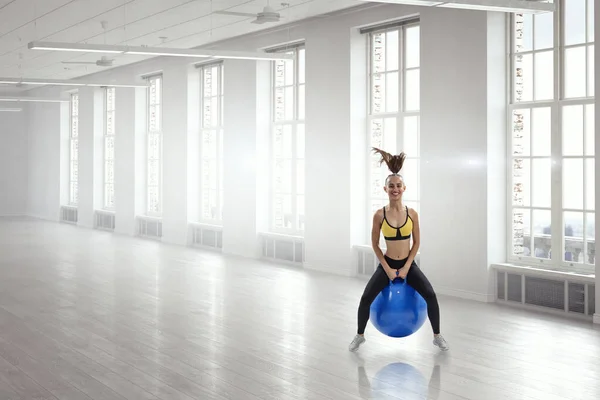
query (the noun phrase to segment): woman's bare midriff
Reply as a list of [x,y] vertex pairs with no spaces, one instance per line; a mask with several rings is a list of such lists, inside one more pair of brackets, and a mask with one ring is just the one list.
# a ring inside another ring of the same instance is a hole
[[385,255],[391,259],[400,260],[404,259],[408,257],[410,252],[410,240],[386,241],[386,250]]

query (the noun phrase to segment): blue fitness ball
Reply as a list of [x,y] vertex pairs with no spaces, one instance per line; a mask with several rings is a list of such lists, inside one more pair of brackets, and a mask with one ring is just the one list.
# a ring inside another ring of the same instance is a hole
[[395,279],[381,291],[372,303],[370,309],[370,320],[377,330],[388,336],[397,338],[409,336],[421,328],[427,318],[427,304],[423,297],[402,279]]

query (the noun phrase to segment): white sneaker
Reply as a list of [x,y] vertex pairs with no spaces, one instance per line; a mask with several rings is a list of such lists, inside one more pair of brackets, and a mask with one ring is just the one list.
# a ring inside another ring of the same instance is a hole
[[446,341],[441,335],[436,335],[438,336],[434,336],[433,344],[439,347],[441,350],[445,351],[449,350],[449,347]]
[[365,336],[359,335],[357,334],[352,341],[349,346],[349,351],[354,352],[357,350],[358,350],[359,346],[367,340],[363,337]]

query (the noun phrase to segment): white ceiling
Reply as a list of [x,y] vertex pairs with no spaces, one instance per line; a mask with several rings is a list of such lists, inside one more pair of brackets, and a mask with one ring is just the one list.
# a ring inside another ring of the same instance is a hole
[[[92,65],[65,65],[61,61],[95,61],[103,54],[29,50],[26,45],[33,40],[103,44],[121,44],[191,48],[228,38],[261,30],[353,6],[364,5],[364,1],[354,0],[0,0],[0,77],[14,77],[67,79],[86,75],[111,68]],[[215,14],[219,10],[253,13],[261,12],[267,3],[280,12],[282,19],[279,23],[251,24],[254,18]],[[110,58],[115,58],[113,68],[140,61],[150,57],[140,56],[106,54]],[[9,92],[26,89],[2,84],[0,91]],[[101,21],[107,21],[106,32],[102,27]],[[283,1],[290,6],[282,6]]]

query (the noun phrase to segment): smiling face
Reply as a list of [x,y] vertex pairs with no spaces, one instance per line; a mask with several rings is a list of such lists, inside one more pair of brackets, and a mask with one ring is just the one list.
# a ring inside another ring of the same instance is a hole
[[397,175],[390,175],[386,180],[386,185],[384,189],[388,195],[390,201],[397,200],[401,199],[402,195],[406,189],[402,177]]

